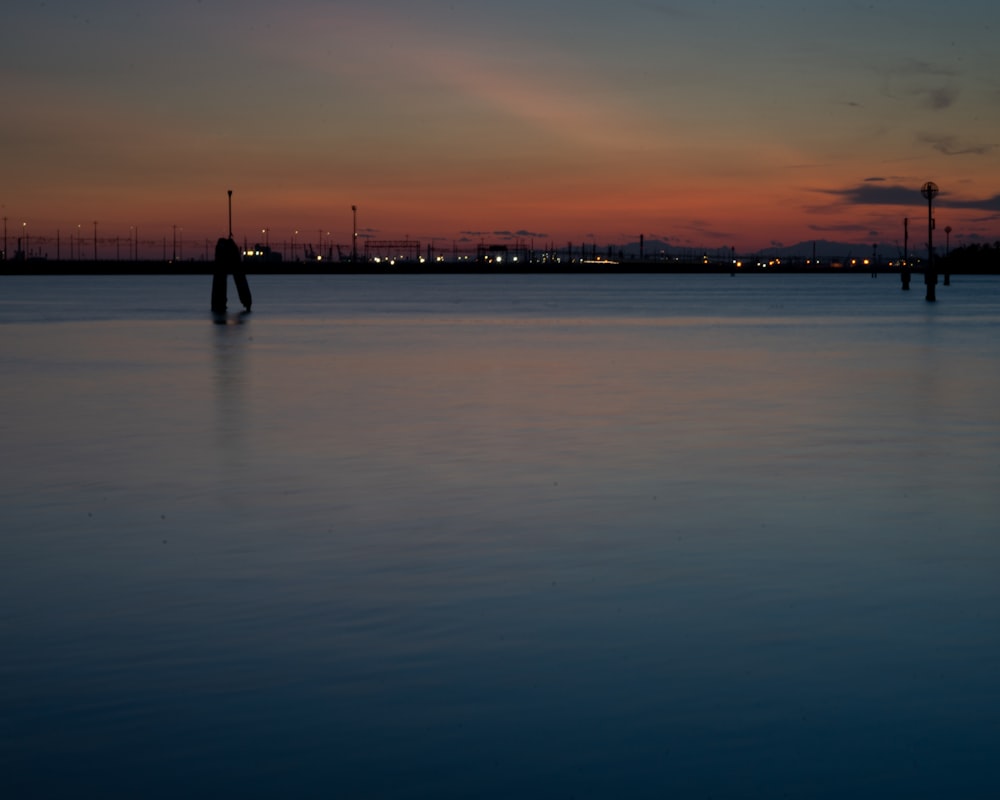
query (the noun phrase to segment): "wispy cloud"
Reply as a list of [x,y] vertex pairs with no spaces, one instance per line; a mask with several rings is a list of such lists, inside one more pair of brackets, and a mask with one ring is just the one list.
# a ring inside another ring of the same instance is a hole
[[953,70],[920,60],[909,60],[889,70],[884,79],[883,93],[894,98],[905,97],[915,98],[921,106],[929,110],[940,111],[950,108],[957,102],[961,91],[955,83],[957,75]]
[[841,189],[825,189],[820,192],[837,197],[842,205],[911,205],[920,198],[919,188],[899,185],[884,185],[870,180],[857,186]]
[[859,224],[839,224],[835,225],[809,225],[808,228],[813,231],[820,233],[838,233],[836,234],[867,232],[869,227]]
[[[885,185],[869,180],[856,186],[839,189],[829,189],[817,190],[838,199],[834,206],[907,206],[924,204],[919,187],[896,184]],[[1000,194],[984,198],[960,199],[952,197],[943,192],[936,199],[937,206],[958,209],[966,209],[990,212],[1000,212]],[[814,207],[809,210],[815,213],[829,212],[832,207]]]
[[994,144],[975,144],[963,141],[956,136],[924,133],[918,136],[919,141],[930,146],[935,150],[945,155],[951,156],[964,155],[985,155],[996,149]]
[[924,106],[932,110],[943,110],[952,106],[956,101],[959,95],[959,90],[953,86],[940,86],[920,89],[915,92],[922,100]]
[[944,200],[940,204],[951,208],[962,209],[971,209],[992,212],[1000,212],[1000,193],[989,198],[966,200]]
[[700,219],[694,219],[686,222],[682,227],[693,232],[697,236],[701,237],[700,241],[707,239],[723,240],[733,237],[731,232],[719,229],[709,221]]
[[[554,42],[544,49],[521,50],[501,47],[489,30],[467,29],[460,38],[447,31],[421,27],[419,22],[369,9],[354,11],[347,20],[333,27],[329,22],[308,33],[317,46],[304,45],[282,55],[297,66],[328,72],[337,81],[378,102],[418,103],[417,97],[449,109],[453,115],[479,121],[485,115],[571,145],[630,152],[655,149],[663,145],[658,130],[642,124],[647,111],[596,70],[578,50]],[[330,44],[318,38],[318,31],[324,28],[346,55],[333,61],[329,57]],[[362,43],[384,42],[393,43],[387,47],[364,47]],[[630,125],[610,124],[608,120],[630,119]]]

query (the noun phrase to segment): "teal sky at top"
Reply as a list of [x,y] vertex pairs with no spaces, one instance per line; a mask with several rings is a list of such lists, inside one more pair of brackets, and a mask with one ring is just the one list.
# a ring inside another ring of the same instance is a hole
[[[142,192],[159,192],[168,204],[232,183],[297,208],[302,217],[325,192],[334,205],[355,201],[385,210],[385,231],[433,225],[427,213],[406,214],[418,192],[429,192],[447,219],[435,236],[473,225],[566,232],[569,204],[580,214],[580,232],[615,236],[631,227],[599,210],[589,217],[579,193],[614,198],[614,207],[673,238],[732,239],[754,223],[744,200],[756,194],[783,206],[807,238],[824,228],[876,232],[881,223],[878,197],[858,191],[866,185],[908,186],[931,174],[969,209],[968,226],[988,238],[996,219],[990,202],[1000,193],[1000,55],[1000,6],[991,2],[830,2],[634,1],[435,2],[290,0],[284,3],[179,0],[171,3],[97,2],[25,2],[6,9],[0,65],[7,101],[1,144],[7,180],[0,197],[6,213],[61,220],[80,205],[115,220]],[[473,202],[469,184],[488,189],[481,215],[461,211]]]

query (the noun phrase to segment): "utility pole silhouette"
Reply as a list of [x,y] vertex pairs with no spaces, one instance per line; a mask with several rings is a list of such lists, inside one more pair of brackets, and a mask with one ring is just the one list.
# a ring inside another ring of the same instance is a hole
[[909,291],[911,278],[908,260],[908,218],[904,218],[904,238],[903,261],[901,275],[901,288],[905,291]]
[[943,280],[943,286],[950,286],[950,234],[953,228],[949,225],[944,228],[946,239],[946,246],[945,269]]
[[352,205],[353,224],[352,247],[352,263],[357,263],[358,259],[357,244],[358,235],[357,228],[357,205]]
[[939,188],[934,182],[928,181],[923,186],[921,190],[922,195],[927,199],[928,205],[928,264],[925,272],[926,302],[936,302],[936,292],[937,276],[934,261],[933,235],[934,223],[932,208],[933,199],[939,193]]

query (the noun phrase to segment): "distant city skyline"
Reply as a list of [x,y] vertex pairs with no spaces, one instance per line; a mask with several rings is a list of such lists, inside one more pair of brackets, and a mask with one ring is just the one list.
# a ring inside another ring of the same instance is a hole
[[937,227],[951,226],[953,244],[1000,240],[1000,57],[994,41],[1000,29],[1000,7],[978,0],[947,8],[930,2],[839,3],[822,9],[773,0],[748,6],[737,2],[547,2],[521,3],[292,0],[284,5],[224,0],[145,6],[110,0],[81,5],[55,0],[39,5],[17,5],[6,13],[7,44],[0,56],[7,93],[0,200],[9,235],[69,236],[98,222],[98,237],[125,239],[136,229],[172,240],[175,225],[187,249],[226,232],[226,190],[234,190],[234,231],[240,239],[266,229],[276,241],[327,234],[332,243],[351,245],[354,205],[361,236],[446,243],[521,237],[547,243],[625,244],[642,234],[677,246],[750,252],[819,239],[864,243],[898,241],[903,217],[925,214],[919,189],[926,180],[938,182]]

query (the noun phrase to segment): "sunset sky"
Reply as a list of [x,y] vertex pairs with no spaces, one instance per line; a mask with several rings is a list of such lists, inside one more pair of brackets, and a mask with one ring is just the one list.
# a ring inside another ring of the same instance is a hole
[[532,0],[357,0],[174,0],[164,2],[52,0],[11,4],[4,14],[1,204],[11,239],[25,231],[39,242],[79,230],[126,239],[134,225],[150,239],[171,236],[176,225],[189,243],[226,234],[226,189],[234,190],[234,235],[259,240],[265,227],[272,244],[293,237],[350,244],[354,203],[362,235],[383,239],[408,237],[444,245],[522,237],[536,242],[623,244],[644,235],[680,246],[748,250],[819,239],[865,243],[902,241],[902,218],[927,221],[920,186],[929,179],[940,184],[936,223],[953,227],[952,244],[1000,239],[1000,5],[991,0],[800,3],[789,0]]

